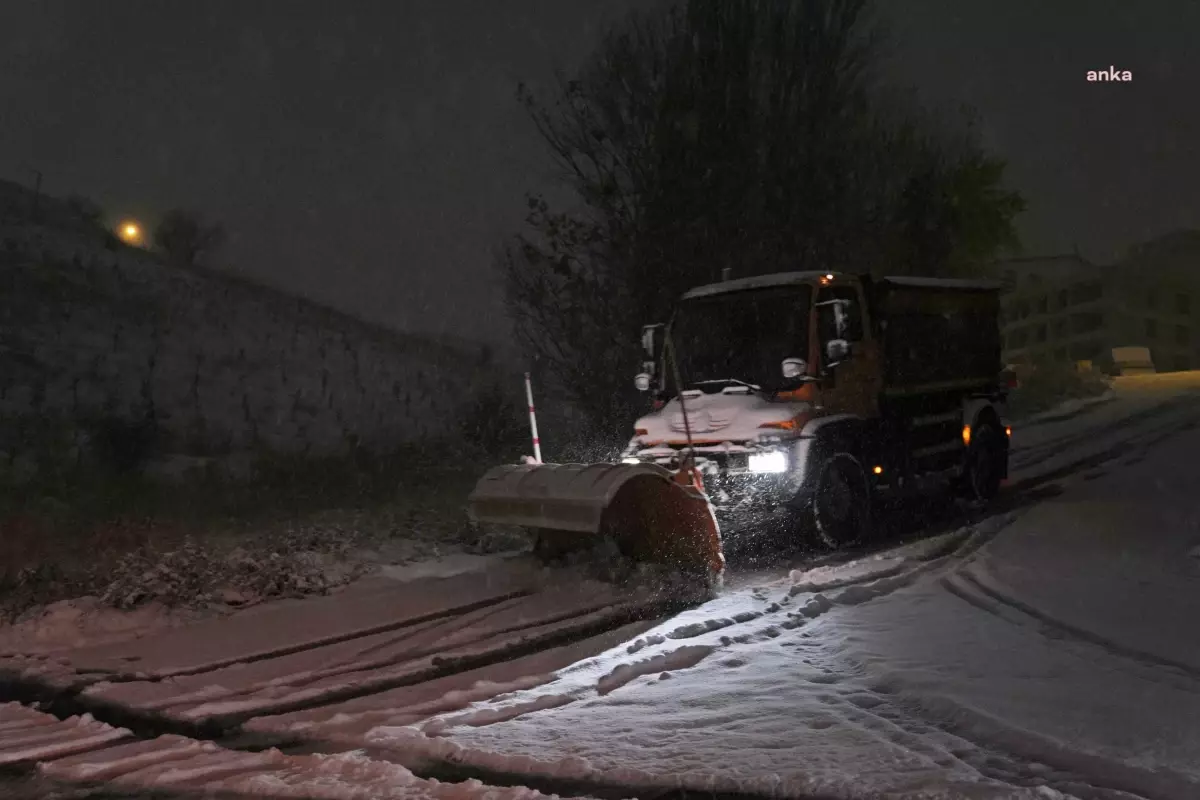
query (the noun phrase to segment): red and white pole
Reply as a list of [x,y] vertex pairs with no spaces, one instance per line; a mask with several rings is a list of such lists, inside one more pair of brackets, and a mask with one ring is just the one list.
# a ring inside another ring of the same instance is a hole
[[534,459],[535,463],[541,464],[542,462],[540,447],[540,441],[537,428],[536,419],[531,386],[531,376],[529,372],[524,373],[525,381],[525,386],[534,452]]

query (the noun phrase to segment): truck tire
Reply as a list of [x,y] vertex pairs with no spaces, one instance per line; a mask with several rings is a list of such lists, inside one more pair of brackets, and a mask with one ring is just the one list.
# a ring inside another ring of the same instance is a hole
[[814,488],[811,506],[813,529],[822,542],[832,548],[841,548],[867,538],[871,528],[871,500],[869,486],[865,472],[858,460],[848,453],[840,452],[832,455],[823,462]]
[[998,494],[1004,472],[1004,460],[1006,456],[1002,431],[992,422],[985,422],[974,430],[967,451],[962,489],[967,499],[972,502],[984,504],[989,502]]

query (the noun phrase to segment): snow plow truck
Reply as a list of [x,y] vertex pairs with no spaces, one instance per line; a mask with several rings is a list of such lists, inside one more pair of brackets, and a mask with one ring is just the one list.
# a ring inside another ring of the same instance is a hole
[[718,586],[725,564],[721,541],[749,528],[768,525],[839,548],[868,535],[877,498],[950,488],[975,503],[990,502],[1007,476],[1010,429],[1005,417],[998,310],[1000,283],[909,277],[882,278],[831,272],[792,272],[723,281],[689,290],[680,298],[668,323],[642,328],[643,368],[634,381],[650,400],[619,463],[586,465],[529,463],[496,467],[481,478],[467,503],[473,521],[517,525],[537,530],[541,542],[583,542],[598,535],[612,538],[624,554],[635,559],[666,562]]

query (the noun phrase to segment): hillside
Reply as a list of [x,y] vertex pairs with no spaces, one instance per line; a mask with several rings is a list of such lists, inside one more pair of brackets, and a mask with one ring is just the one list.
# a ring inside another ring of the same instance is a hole
[[346,453],[355,442],[375,454],[456,433],[472,387],[488,372],[480,349],[380,329],[311,302],[220,273],[171,267],[147,252],[116,243],[68,202],[41,197],[36,221],[30,191],[0,181],[0,462],[17,479],[94,454],[100,438],[125,438],[117,445],[160,460],[171,455],[218,457],[226,461],[259,452],[332,456]]

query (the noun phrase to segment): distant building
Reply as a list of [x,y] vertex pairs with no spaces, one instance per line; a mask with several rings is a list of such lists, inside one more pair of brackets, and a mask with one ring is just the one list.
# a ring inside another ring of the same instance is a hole
[[1095,368],[1114,371],[1113,348],[1147,347],[1157,372],[1200,369],[1200,232],[1185,231],[1156,239],[1133,248],[1127,256],[1113,265],[1096,265],[1078,254],[1009,260],[993,264],[994,275],[1005,282],[1007,289],[1002,302],[1002,326],[1005,361],[1014,364],[1090,362]]

